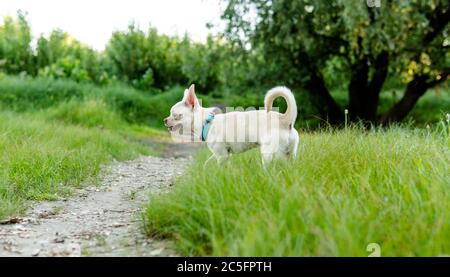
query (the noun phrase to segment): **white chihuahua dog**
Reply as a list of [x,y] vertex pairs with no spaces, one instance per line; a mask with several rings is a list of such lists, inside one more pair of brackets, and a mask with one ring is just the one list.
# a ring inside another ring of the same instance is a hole
[[[186,141],[205,141],[212,154],[205,164],[212,158],[216,158],[219,163],[233,153],[242,152],[259,146],[262,156],[262,161],[264,166],[276,157],[296,157],[299,140],[299,136],[294,126],[297,115],[297,108],[295,99],[291,91],[285,87],[276,87],[269,90],[265,96],[263,110],[238,111],[223,113],[217,108],[203,108],[195,94],[195,88],[192,84],[189,89],[185,90],[183,99],[172,107],[170,111],[170,116],[164,119],[164,123],[174,138]],[[272,110],[272,104],[276,97],[283,97],[287,103],[287,111],[283,114]]]

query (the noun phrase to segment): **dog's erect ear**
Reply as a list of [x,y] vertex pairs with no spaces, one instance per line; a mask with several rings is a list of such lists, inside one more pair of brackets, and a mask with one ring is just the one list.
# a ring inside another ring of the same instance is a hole
[[187,105],[193,109],[198,105],[198,100],[195,94],[195,87],[193,83],[188,90],[185,90],[184,96],[183,100],[186,104]]

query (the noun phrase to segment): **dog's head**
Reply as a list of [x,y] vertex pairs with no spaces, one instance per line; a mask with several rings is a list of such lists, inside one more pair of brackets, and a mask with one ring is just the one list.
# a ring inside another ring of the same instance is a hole
[[164,119],[164,124],[172,135],[190,136],[193,121],[194,117],[201,113],[201,106],[196,96],[195,91],[195,87],[193,83],[188,90],[187,88],[184,93],[183,99],[174,105],[170,110],[170,115]]

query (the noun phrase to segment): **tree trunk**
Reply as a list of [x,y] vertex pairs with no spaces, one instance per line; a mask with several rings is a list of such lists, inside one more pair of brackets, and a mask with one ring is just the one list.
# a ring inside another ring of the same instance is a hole
[[379,102],[379,97],[384,83],[387,77],[388,73],[389,60],[389,56],[387,52],[381,52],[377,57],[374,63],[375,71],[369,84],[368,85],[368,95],[369,107],[368,118],[371,122],[375,122],[377,118],[377,113]]
[[331,95],[320,72],[314,63],[311,62],[308,54],[304,51],[299,51],[297,54],[298,56],[292,59],[295,65],[302,68],[308,68],[309,76],[309,80],[304,84],[304,88],[308,91],[314,106],[319,110],[320,115],[323,119],[328,121],[332,125],[338,125],[344,121],[344,114],[342,110]]
[[405,118],[415,105],[420,97],[424,95],[428,88],[429,88],[433,85],[431,83],[427,83],[428,76],[421,75],[416,78],[407,84],[406,90],[402,99],[398,102],[387,112],[382,116],[381,121],[383,125],[401,121]]
[[377,117],[377,112],[379,101],[379,96],[383,85],[386,79],[388,72],[389,57],[387,52],[383,52],[378,55],[373,63],[374,72],[369,82],[369,66],[367,57],[364,58],[352,67],[352,73],[349,85],[349,112],[351,120],[361,120],[363,123],[368,124],[375,122]]
[[344,121],[344,115],[341,109],[331,95],[329,91],[326,87],[325,83],[322,77],[318,73],[314,72],[310,75],[310,79],[306,85],[306,88],[310,93],[313,99],[315,105],[319,110],[322,116],[332,125],[338,125]]
[[368,74],[369,72],[368,61],[366,57],[356,63],[352,67],[351,77],[348,89],[349,97],[349,116],[352,121],[360,120],[365,121],[370,120],[370,112],[368,108],[369,103],[368,98]]

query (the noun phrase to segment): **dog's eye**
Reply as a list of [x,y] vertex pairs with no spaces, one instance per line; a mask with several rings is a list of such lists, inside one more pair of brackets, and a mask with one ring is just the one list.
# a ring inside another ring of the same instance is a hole
[[178,114],[174,115],[175,120],[180,120],[182,118],[182,114]]

